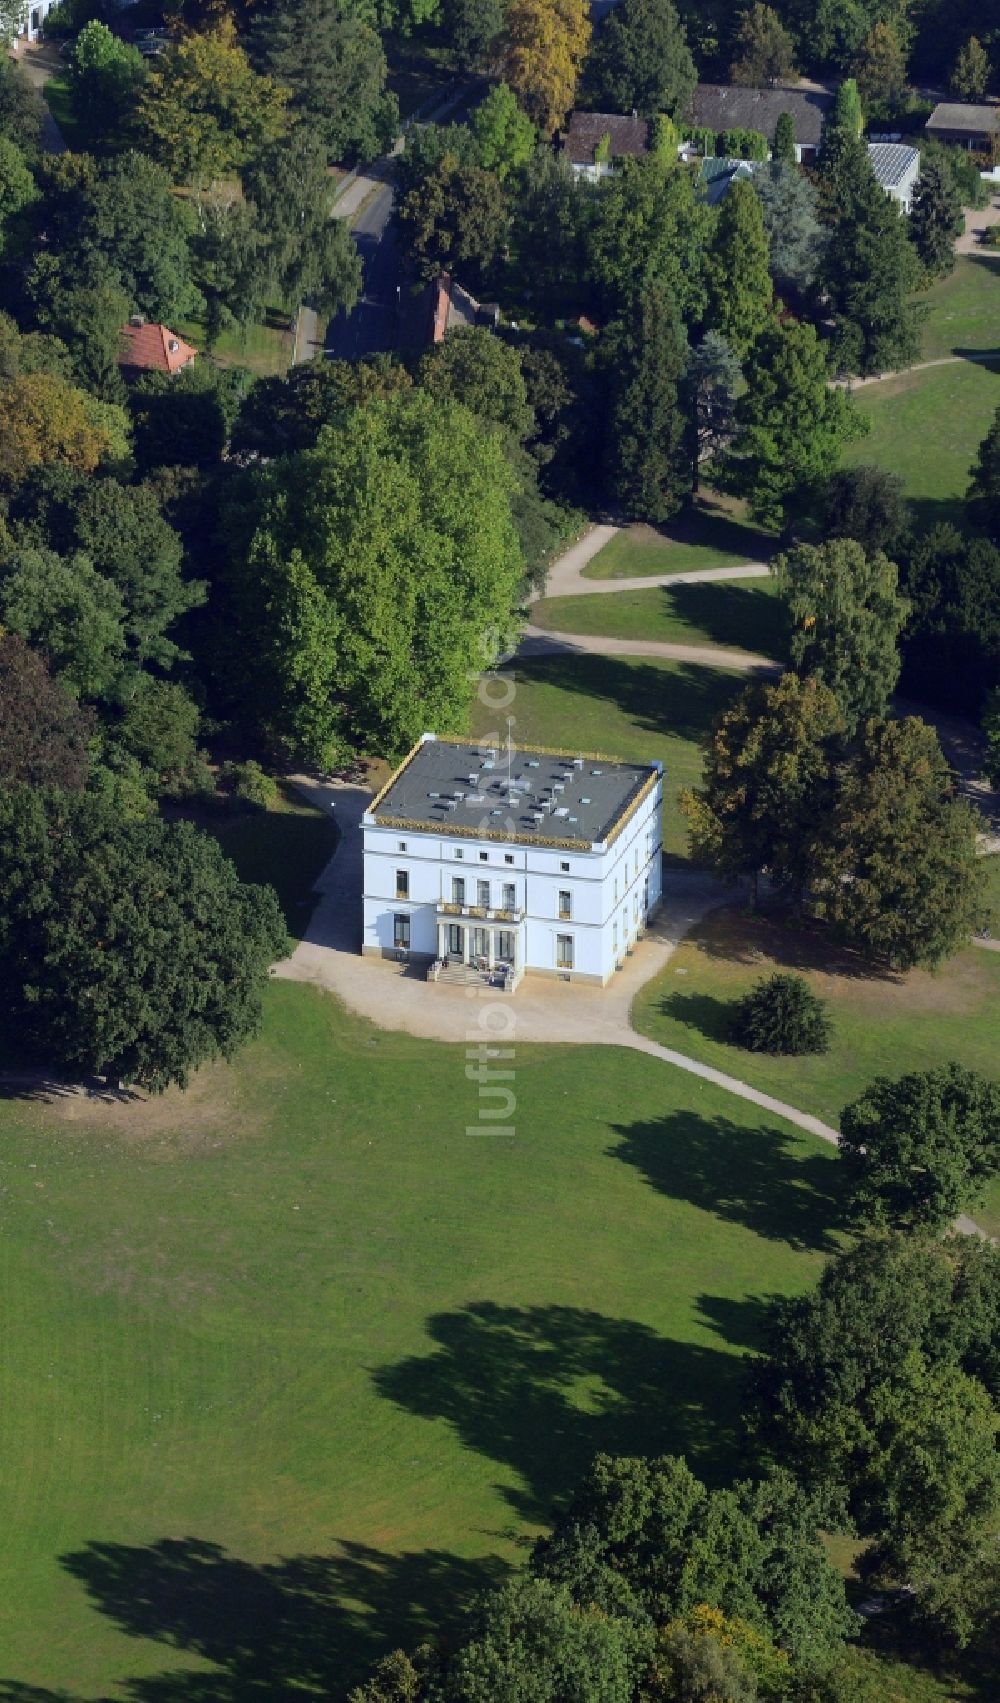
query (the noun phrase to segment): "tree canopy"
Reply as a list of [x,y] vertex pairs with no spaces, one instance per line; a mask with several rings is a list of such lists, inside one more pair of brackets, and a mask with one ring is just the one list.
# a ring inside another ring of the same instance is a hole
[[870,556],[854,539],[839,538],[818,546],[800,545],[776,558],[773,569],[791,621],[791,658],[795,667],[820,679],[833,691],[849,734],[866,718],[884,713],[900,673],[898,641],[910,608],[898,591],[898,568],[879,551]]
[[0,792],[0,848],[6,878],[0,898],[0,954],[16,1037],[36,1054],[69,1074],[106,1076],[159,1090],[174,1082],[184,1085],[194,1067],[216,1056],[230,1057],[257,1029],[268,965],[286,949],[287,936],[273,890],[243,884],[214,839],[186,823],[169,824],[156,818],[123,822],[115,806],[99,798],[21,788]]
[[856,1221],[902,1229],[943,1230],[956,1216],[976,1204],[988,1179],[1000,1169],[1000,1086],[958,1065],[952,1064],[893,1080],[878,1078],[842,1112],[840,1153],[849,1181],[851,1214]]
[[697,71],[688,45],[686,31],[672,0],[620,0],[597,35],[586,70],[587,101],[598,110],[626,113],[635,110],[649,118],[662,113],[677,117],[683,114],[697,83]]
[[340,741],[347,737],[389,754],[403,750],[427,728],[455,732],[465,714],[468,671],[481,661],[483,635],[508,633],[523,566],[509,508],[513,483],[502,439],[459,404],[415,390],[368,402],[319,432],[318,444],[256,476],[233,518],[241,535],[229,577],[241,624],[237,669],[245,684],[245,707],[286,750],[325,767]]
[[560,127],[573,105],[578,81],[590,41],[591,27],[587,0],[509,0],[506,18],[506,78],[532,120],[543,133],[549,134]]
[[225,17],[210,32],[186,35],[169,46],[149,71],[137,105],[137,122],[151,149],[177,182],[204,184],[243,168],[265,144],[274,141],[285,129],[288,91],[269,77],[254,71],[243,47],[239,44],[232,18]]

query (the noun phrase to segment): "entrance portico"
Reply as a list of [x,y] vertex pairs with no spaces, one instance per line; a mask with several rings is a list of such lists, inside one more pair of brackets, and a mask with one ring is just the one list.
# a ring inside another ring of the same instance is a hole
[[450,918],[439,918],[437,924],[438,958],[442,963],[459,962],[468,965],[482,963],[489,971],[501,965],[509,965],[515,977],[520,975],[524,959],[521,928],[510,923],[485,920],[454,920]]

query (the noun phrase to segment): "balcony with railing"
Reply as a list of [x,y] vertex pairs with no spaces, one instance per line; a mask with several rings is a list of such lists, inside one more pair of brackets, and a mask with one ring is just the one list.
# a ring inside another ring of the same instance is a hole
[[514,925],[524,920],[525,912],[521,906],[512,908],[495,906],[485,907],[470,903],[440,900],[437,904],[436,911],[438,916],[481,922],[485,921],[502,924]]

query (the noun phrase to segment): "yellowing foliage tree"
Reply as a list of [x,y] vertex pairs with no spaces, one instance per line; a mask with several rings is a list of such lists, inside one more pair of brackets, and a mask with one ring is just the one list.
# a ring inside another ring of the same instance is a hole
[[17,376],[0,387],[0,488],[13,489],[33,467],[59,462],[91,473],[102,460],[127,453],[127,436],[122,409],[95,401],[65,380],[52,374],[39,372]]
[[152,150],[178,182],[208,183],[242,168],[267,144],[283,134],[287,125],[285,110],[290,92],[269,77],[256,73],[237,41],[233,19],[226,17],[210,33],[186,35],[163,54],[147,77],[137,109],[138,122]]
[[587,0],[512,0],[507,17],[508,41],[506,79],[537,126],[546,134],[560,127],[573,104],[578,81],[592,33]]

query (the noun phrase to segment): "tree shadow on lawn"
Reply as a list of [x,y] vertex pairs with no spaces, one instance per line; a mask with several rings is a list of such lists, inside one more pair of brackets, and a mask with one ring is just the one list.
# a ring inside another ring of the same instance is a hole
[[[906,978],[888,966],[874,963],[831,939],[821,923],[803,919],[775,904],[767,909],[738,912],[732,907],[710,914],[688,938],[711,959],[757,967],[763,977],[777,970],[814,970],[830,976],[895,985]],[[716,1039],[724,1038],[714,1025],[722,1019],[712,1016],[706,1006],[693,1014],[693,1026],[700,1027],[699,1017],[711,1025],[702,1031]]]
[[732,581],[681,584],[660,588],[666,612],[675,614],[705,633],[712,642],[738,647],[783,661],[787,660],[789,640],[789,625],[784,601],[779,597]]
[[773,536],[733,518],[722,506],[705,494],[685,508],[676,518],[664,526],[651,529],[667,543],[675,542],[687,545],[696,545],[729,553],[749,561],[766,560],[774,550],[776,541]]
[[838,1166],[822,1155],[798,1152],[794,1135],[777,1127],[748,1128],[722,1116],[706,1117],[694,1111],[681,1111],[662,1118],[613,1127],[622,1140],[608,1154],[636,1167],[652,1187],[669,1198],[684,1201],[719,1218],[739,1224],[758,1235],[805,1250],[834,1252],[836,1245],[830,1230],[840,1219]]
[[[578,697],[585,696],[613,704],[642,731],[694,741],[702,739],[713,720],[729,703],[746,680],[734,672],[687,664],[663,666],[575,652],[518,661],[514,674],[517,683],[552,687]],[[562,739],[568,749],[573,743],[572,732],[560,733],[549,726],[548,736]]]
[[[294,1695],[317,1700],[343,1697],[381,1655],[400,1645],[408,1648],[455,1625],[473,1596],[504,1578],[509,1569],[497,1556],[468,1560],[438,1549],[393,1556],[359,1543],[343,1543],[332,1556],[299,1556],[260,1566],[237,1558],[215,1543],[190,1537],[162,1539],[145,1547],[97,1541],[61,1559],[66,1570],[85,1587],[95,1607],[128,1635],[161,1643],[215,1664],[215,1670],[168,1670],[156,1676],[128,1681],[115,1692],[137,1703],[250,1703]],[[0,1703],[55,1703],[56,1694],[11,1682],[0,1682]]]
[[667,1339],[645,1324],[568,1306],[512,1307],[483,1301],[428,1320],[434,1351],[376,1369],[373,1382],[381,1395],[422,1418],[447,1421],[468,1449],[515,1470],[522,1486],[502,1486],[505,1498],[526,1519],[545,1521],[579,1481],[597,1453],[632,1454],[684,1453],[702,1477],[717,1482],[731,1466],[739,1435],[742,1370],[739,1357],[711,1348]]

